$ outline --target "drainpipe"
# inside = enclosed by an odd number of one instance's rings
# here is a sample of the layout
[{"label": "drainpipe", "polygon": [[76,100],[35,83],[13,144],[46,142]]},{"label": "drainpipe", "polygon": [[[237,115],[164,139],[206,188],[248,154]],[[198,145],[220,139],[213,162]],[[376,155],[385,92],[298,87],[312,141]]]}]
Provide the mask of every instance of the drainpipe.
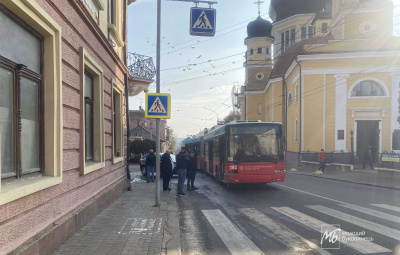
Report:
[{"label": "drainpipe", "polygon": [[124,5],[123,10],[123,40],[125,44],[124,47],[124,64],[127,65],[127,40],[126,36],[127,32],[127,1],[125,0],[123,2]]},{"label": "drainpipe", "polygon": [[299,120],[300,118],[299,125],[300,126],[299,129],[300,129],[299,136],[299,154],[301,154],[302,150],[301,151],[302,145],[302,125],[302,89],[302,68],[301,64],[298,60],[298,58],[297,56],[295,60],[299,67],[300,87],[299,100],[300,98],[299,105]]},{"label": "drainpipe", "polygon": [[[131,185],[131,177],[129,168],[130,154],[130,139],[129,106],[129,99],[128,78],[128,74],[124,74],[125,92],[126,114],[127,137],[126,161],[126,166],[127,186],[127,190],[130,191],[132,190]],[[122,1],[124,5],[123,12],[124,13],[123,20],[123,41],[125,42],[124,49],[124,64],[127,65],[127,35],[126,37],[127,31],[127,0]]]},{"label": "drainpipe", "polygon": [[286,82],[285,75],[282,75],[282,118],[283,128],[283,132],[285,139],[284,148],[286,152],[287,149],[287,100],[287,86]]},{"label": "drainpipe", "polygon": [[129,99],[128,80],[128,74],[125,74],[124,76],[125,88],[125,92],[126,112],[126,118],[127,134],[127,138],[126,161],[127,159],[126,164],[127,184],[127,190],[129,191],[133,190],[131,188],[131,177],[129,168],[130,154],[130,139],[129,111]]}]

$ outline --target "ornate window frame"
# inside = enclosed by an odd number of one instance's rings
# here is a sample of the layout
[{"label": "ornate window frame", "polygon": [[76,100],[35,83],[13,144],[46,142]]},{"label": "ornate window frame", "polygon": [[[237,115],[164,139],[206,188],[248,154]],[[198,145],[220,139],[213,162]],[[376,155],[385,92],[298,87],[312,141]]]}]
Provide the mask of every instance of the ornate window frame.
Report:
[{"label": "ornate window frame", "polygon": [[[115,111],[117,115],[116,117],[113,113],[113,122],[112,126],[113,130],[112,135],[113,133],[113,165],[124,160],[125,153],[124,146],[124,115],[125,111],[124,110],[124,88],[113,79],[112,78],[113,90],[113,94],[117,93],[120,99],[116,102],[114,102],[114,95],[112,95],[112,108],[114,114],[114,106],[116,107]],[[115,155],[115,150],[119,149],[121,153],[119,157]],[[116,125],[118,129],[116,130],[114,124],[116,120],[118,125]],[[115,137],[117,137],[118,141],[114,141]]]},{"label": "ornate window frame", "polygon": [[[390,98],[390,94],[388,88],[385,83],[378,79],[370,77],[364,77],[354,82],[356,83],[353,83],[348,92],[348,99],[354,99],[358,100],[363,99],[369,99],[386,98]],[[353,89],[360,83],[364,81],[373,81],[379,84],[385,94],[384,96],[351,96]]]},{"label": "ornate window frame", "polygon": [[61,48],[62,42],[61,36],[62,32],[61,28],[55,20],[49,16],[43,8],[34,0],[0,0],[1,3],[22,20],[27,23],[38,33],[44,37],[44,57],[43,61],[44,69],[43,77],[44,83],[44,113],[45,119],[43,123],[44,132],[46,136],[44,140],[44,149],[42,152],[44,155],[44,160],[43,176],[38,176],[34,178],[23,178],[13,181],[2,187],[0,183],[0,205],[2,205],[39,191],[56,185],[62,182],[63,129],[62,98],[62,69],[61,56],[62,52]]},{"label": "ornate window frame", "polygon": [[[81,70],[81,110],[81,125],[80,158],[80,164],[81,174],[84,175],[94,171],[105,167],[105,142],[104,119],[104,86],[103,69],[88,53],[83,47],[80,48]],[[85,125],[84,101],[85,101],[84,94],[84,75],[86,71],[93,76],[93,92],[94,96],[93,109],[94,109],[93,116],[93,123],[94,127],[93,134],[94,143],[93,147],[94,155],[94,160],[86,163],[85,156]]]}]

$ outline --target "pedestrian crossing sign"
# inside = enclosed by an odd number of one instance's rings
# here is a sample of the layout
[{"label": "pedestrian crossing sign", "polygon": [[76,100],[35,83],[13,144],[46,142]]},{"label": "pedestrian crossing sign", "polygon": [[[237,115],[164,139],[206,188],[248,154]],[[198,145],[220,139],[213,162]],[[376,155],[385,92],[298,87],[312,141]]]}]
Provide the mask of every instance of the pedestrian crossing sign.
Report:
[{"label": "pedestrian crossing sign", "polygon": [[193,7],[191,10],[190,35],[205,36],[213,36],[215,35],[216,27],[216,10],[211,8],[204,8]]},{"label": "pedestrian crossing sign", "polygon": [[171,98],[170,94],[164,93],[146,93],[145,108],[145,117],[148,118],[154,118],[169,119],[170,117],[171,102]]}]

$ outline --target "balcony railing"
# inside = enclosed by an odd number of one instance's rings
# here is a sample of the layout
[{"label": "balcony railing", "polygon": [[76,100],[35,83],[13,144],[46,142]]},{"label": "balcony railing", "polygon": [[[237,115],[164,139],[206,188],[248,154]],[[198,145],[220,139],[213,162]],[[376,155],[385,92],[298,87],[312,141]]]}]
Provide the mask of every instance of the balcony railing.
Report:
[{"label": "balcony railing", "polygon": [[153,63],[153,59],[150,57],[133,53],[128,53],[128,69],[132,76],[136,78],[148,79],[151,80],[156,74],[156,69]]}]

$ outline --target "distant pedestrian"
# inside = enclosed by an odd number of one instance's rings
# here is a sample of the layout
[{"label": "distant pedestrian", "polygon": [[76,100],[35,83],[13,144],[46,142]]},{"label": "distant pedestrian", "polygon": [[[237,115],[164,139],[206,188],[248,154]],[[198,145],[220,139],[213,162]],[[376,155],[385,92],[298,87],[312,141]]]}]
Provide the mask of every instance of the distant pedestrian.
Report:
[{"label": "distant pedestrian", "polygon": [[186,178],[186,174],[188,162],[189,161],[186,149],[185,147],[182,147],[180,152],[176,157],[176,164],[178,176],[178,183],[177,190],[178,195],[182,196],[186,195],[183,191],[184,181],[185,183]]},{"label": "distant pedestrian", "polygon": [[324,149],[321,149],[321,152],[319,154],[319,165],[320,165],[318,170],[321,170],[324,174],[324,170],[326,166],[326,157],[327,157],[325,152]]},{"label": "distant pedestrian", "polygon": [[190,155],[187,168],[187,190],[189,191],[198,189],[194,186],[194,181],[196,176],[197,168],[197,159],[193,150],[190,154]]},{"label": "distant pedestrian", "polygon": [[156,158],[154,153],[152,149],[150,149],[149,153],[146,158],[146,162],[145,162],[147,170],[147,182],[151,182],[150,181],[154,182],[154,178],[155,164]]},{"label": "distant pedestrian", "polygon": [[370,165],[370,169],[374,169],[373,165],[372,161],[373,163],[373,158],[372,149],[371,145],[368,145],[364,152],[363,167],[364,170],[366,168],[366,164],[369,164]]},{"label": "distant pedestrian", "polygon": [[170,191],[171,189],[169,186],[170,180],[173,173],[173,164],[171,156],[170,157],[171,152],[172,151],[168,150],[162,155],[161,161],[161,165],[160,168],[162,173],[163,179],[163,191]]}]

